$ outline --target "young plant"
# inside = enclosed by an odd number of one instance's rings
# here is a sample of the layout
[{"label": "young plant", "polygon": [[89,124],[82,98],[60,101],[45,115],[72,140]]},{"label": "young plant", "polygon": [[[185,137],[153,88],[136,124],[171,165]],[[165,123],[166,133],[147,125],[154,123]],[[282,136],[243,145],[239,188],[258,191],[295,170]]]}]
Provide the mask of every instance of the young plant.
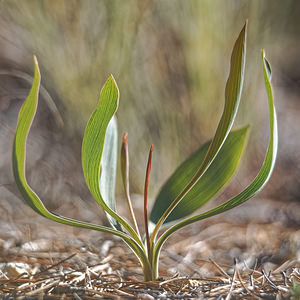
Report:
[{"label": "young plant", "polygon": [[[264,162],[258,174],[251,184],[240,193],[226,202],[206,212],[189,217],[193,213],[199,208],[214,197],[233,175],[239,163],[250,127],[246,126],[236,130],[231,130],[238,109],[244,77],[247,21],[235,43],[232,54],[229,77],[227,81],[225,92],[225,104],[222,116],[213,138],[202,146],[184,162],[178,168],[163,186],[157,196],[149,218],[147,209],[148,205],[148,185],[152,158],[153,146],[151,145],[146,173],[144,196],[144,215],[145,237],[141,237],[130,198],[129,185],[129,168],[127,134],[124,133],[121,152],[121,169],[126,198],[131,218],[132,225],[123,218],[116,212],[114,195],[117,158],[117,127],[115,114],[118,107],[119,91],[113,76],[109,77],[101,90],[99,104],[89,119],[84,135],[82,147],[82,165],[85,179],[92,195],[106,213],[111,227],[102,226],[72,219],[48,211],[40,199],[28,184],[25,176],[26,139],[37,109],[40,80],[40,75],[37,60],[34,56],[35,71],[33,83],[28,97],[20,110],[16,131],[13,149],[13,171],[17,185],[25,201],[39,214],[51,220],[65,224],[110,233],[120,237],[132,250],[138,258],[143,270],[145,281],[158,279],[159,254],[163,245],[170,235],[183,227],[198,221],[221,213],[236,207],[257,194],[265,185],[269,179],[274,167],[277,151],[277,123],[271,85],[271,71],[270,66],[262,49],[262,59],[264,79],[268,97],[270,128],[269,142]],[[160,228],[166,225],[170,226],[159,236]]]}]

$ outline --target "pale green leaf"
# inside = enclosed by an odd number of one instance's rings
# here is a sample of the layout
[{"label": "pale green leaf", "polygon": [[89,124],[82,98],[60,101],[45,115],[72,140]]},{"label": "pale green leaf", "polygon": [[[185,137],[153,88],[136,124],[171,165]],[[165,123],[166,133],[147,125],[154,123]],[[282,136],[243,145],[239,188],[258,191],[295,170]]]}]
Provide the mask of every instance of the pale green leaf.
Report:
[{"label": "pale green leaf", "polygon": [[119,101],[119,91],[112,74],[107,80],[102,89],[100,95],[100,99],[98,105],[90,118],[86,127],[82,145],[82,165],[85,179],[91,193],[97,202],[105,211],[108,214],[113,218],[108,219],[115,228],[122,231],[121,224],[125,227],[135,240],[142,244],[138,236],[131,226],[110,207],[109,198],[104,198],[100,190],[100,165],[103,153],[104,143],[108,125],[117,110]]},{"label": "pale green leaf", "polygon": [[[110,121],[107,128],[105,138],[103,152],[101,160],[101,165],[100,180],[99,185],[101,194],[104,200],[111,209],[115,212],[115,188],[116,176],[118,144],[118,134],[116,117],[113,117]],[[112,218],[108,213],[107,216],[112,226],[120,230],[121,230],[120,226],[116,220]]]},{"label": "pale green leaf", "polygon": [[13,148],[13,154],[12,158],[13,162],[13,172],[16,183],[24,199],[37,213],[47,218],[64,224],[108,232],[127,238],[124,234],[112,229],[75,220],[54,214],[47,210],[42,202],[36,194],[27,183],[25,170],[26,154],[26,143],[29,131],[31,127],[37,108],[40,83],[40,74],[38,64],[35,56],[34,58],[34,65],[35,67],[34,78],[30,92],[19,113]]},{"label": "pale green leaf", "polygon": [[[185,217],[194,212],[216,195],[220,190],[230,179],[238,166],[244,148],[249,126],[230,132],[223,146],[210,166],[205,173],[189,192],[183,198],[167,218],[165,224]],[[191,181],[193,176],[204,159],[211,142],[211,140],[202,146],[185,161],[183,162],[163,186],[155,201],[151,214],[150,219],[152,223],[156,223],[173,200],[187,184]]]},{"label": "pale green leaf", "polygon": [[86,127],[82,145],[82,163],[84,175],[88,186],[92,194],[96,200],[107,212],[112,211],[114,213],[102,197],[99,184],[100,180],[100,166],[104,145],[105,137],[108,125],[117,110],[119,98],[119,92],[115,82],[112,76],[110,76],[101,90],[99,104],[91,116]]},{"label": "pale green leaf", "polygon": [[34,57],[34,61],[35,69],[34,78],[30,92],[20,111],[14,140],[12,160],[13,162],[13,172],[17,186],[27,204],[39,214],[53,221],[67,225],[89,229],[109,233],[121,237],[135,253],[146,270],[151,270],[143,248],[134,240],[124,232],[103,226],[76,220],[53,213],[48,210],[37,195],[27,183],[25,170],[26,154],[26,140],[35,115],[38,103],[38,98],[40,83],[40,74],[36,57]]}]

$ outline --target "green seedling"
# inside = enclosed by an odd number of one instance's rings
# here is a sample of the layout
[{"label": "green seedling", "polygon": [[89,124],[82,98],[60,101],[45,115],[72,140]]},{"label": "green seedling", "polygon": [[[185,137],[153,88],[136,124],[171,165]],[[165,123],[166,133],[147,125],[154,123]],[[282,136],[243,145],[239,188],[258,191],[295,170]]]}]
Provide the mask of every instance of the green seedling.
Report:
[{"label": "green seedling", "polygon": [[[247,21],[236,41],[232,52],[229,77],[226,85],[224,110],[213,139],[204,144],[183,163],[178,168],[162,187],[154,203],[150,216],[148,216],[148,185],[152,158],[153,146],[151,145],[146,172],[144,196],[144,236],[142,237],[139,230],[130,198],[129,183],[129,162],[128,155],[127,134],[123,135],[121,154],[121,171],[131,222],[127,221],[116,212],[114,195],[117,160],[117,125],[115,115],[118,107],[119,97],[119,91],[113,76],[109,77],[101,90],[99,103],[89,120],[84,135],[82,147],[82,165],[85,179],[91,194],[104,210],[112,227],[102,226],[72,219],[50,212],[44,205],[37,195],[27,183],[25,171],[25,161],[26,139],[37,109],[40,80],[40,74],[37,60],[34,56],[35,71],[33,83],[28,97],[20,110],[16,131],[13,149],[13,171],[17,185],[25,201],[39,214],[51,220],[65,224],[113,234],[121,238],[130,247],[137,257],[142,267],[145,281],[158,279],[159,254],[163,245],[170,235],[183,227],[201,220],[224,212],[241,204],[257,194],[265,185],[269,179],[274,167],[277,151],[277,123],[271,85],[271,71],[270,66],[262,49],[262,61],[264,78],[268,101],[270,126],[269,142],[264,162],[256,178],[240,193],[226,202],[214,208],[203,213],[190,215],[214,197],[231,178],[239,164],[249,130],[247,126],[232,131],[232,126],[238,109],[243,85],[246,50],[246,41]],[[159,235],[161,227],[166,229]]]}]

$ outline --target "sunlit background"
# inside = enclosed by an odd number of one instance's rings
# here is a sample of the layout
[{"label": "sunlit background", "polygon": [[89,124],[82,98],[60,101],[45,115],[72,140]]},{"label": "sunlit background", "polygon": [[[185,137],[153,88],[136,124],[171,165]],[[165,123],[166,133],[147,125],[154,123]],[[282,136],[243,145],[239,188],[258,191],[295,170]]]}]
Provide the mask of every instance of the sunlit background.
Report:
[{"label": "sunlit background", "polygon": [[[229,196],[245,187],[256,174],[263,160],[268,138],[268,121],[267,100],[264,88],[260,49],[264,48],[273,70],[273,84],[279,123],[279,153],[277,165],[272,178],[263,195],[287,203],[299,201],[300,191],[299,117],[300,105],[300,63],[299,59],[300,41],[300,2],[296,0],[275,1],[271,0],[234,1],[208,0],[157,0],[69,1],[55,0],[35,1],[1,0],[0,5],[0,182],[1,187],[0,201],[18,194],[14,184],[11,168],[11,151],[18,112],[28,93],[33,72],[33,54],[37,55],[42,75],[42,87],[39,108],[28,142],[28,176],[31,184],[50,209],[58,209],[64,201],[89,201],[91,197],[84,183],[80,160],[81,141],[86,123],[98,100],[100,89],[109,75],[113,73],[120,90],[120,105],[117,113],[120,142],[122,132],[128,132],[131,190],[133,194],[141,194],[143,190],[146,162],[150,145],[154,144],[153,164],[150,182],[150,198],[154,198],[162,184],[183,160],[203,143],[213,136],[223,108],[224,90],[229,69],[230,55],[234,43],[247,17],[249,21],[245,82],[241,102],[235,126],[251,124],[251,133],[241,166],[225,196]],[[116,195],[121,206],[123,196],[119,174]]]}]

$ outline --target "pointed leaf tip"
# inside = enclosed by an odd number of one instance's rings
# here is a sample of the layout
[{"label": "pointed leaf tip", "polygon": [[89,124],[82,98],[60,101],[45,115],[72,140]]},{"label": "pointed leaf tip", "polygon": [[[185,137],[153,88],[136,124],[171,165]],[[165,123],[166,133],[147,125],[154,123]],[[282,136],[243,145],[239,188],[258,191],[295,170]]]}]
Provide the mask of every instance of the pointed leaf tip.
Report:
[{"label": "pointed leaf tip", "polygon": [[[114,97],[113,94],[114,94],[117,99],[116,100],[116,109],[118,108],[119,104],[119,96],[120,94],[118,86],[112,74],[111,74],[106,81],[101,90],[100,97]],[[102,94],[103,92],[103,96]],[[104,95],[105,94],[107,95]]]},{"label": "pointed leaf tip", "polygon": [[267,74],[268,77],[271,82],[272,75],[272,72],[271,67],[266,57],[264,49],[261,50],[263,62],[264,63]]},{"label": "pointed leaf tip", "polygon": [[34,64],[34,68],[37,76],[40,80],[41,77],[41,74],[40,73],[38,61],[36,56],[34,54],[33,56]]},{"label": "pointed leaf tip", "polygon": [[110,81],[111,80],[117,88],[118,90],[118,87],[115,79],[113,75],[111,73],[107,80],[108,81]]},{"label": "pointed leaf tip", "polygon": [[248,24],[248,19],[246,19],[243,27],[241,31],[242,32],[247,32]]},{"label": "pointed leaf tip", "polygon": [[33,55],[34,63],[36,65],[38,65],[38,61],[36,55]]}]

